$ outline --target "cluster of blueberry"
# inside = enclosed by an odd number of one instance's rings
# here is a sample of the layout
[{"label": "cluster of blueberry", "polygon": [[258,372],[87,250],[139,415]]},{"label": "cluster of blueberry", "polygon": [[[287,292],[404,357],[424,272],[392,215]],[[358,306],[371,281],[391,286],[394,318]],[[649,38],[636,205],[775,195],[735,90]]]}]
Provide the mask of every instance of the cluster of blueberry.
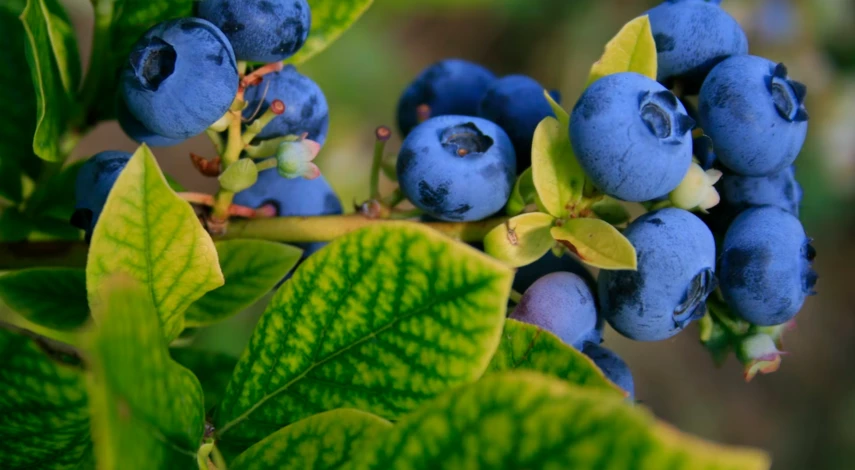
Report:
[{"label": "cluster of blueberry", "polygon": [[[623,233],[637,251],[638,270],[602,271],[597,280],[571,257],[548,254],[536,263],[519,269],[515,289],[525,292],[511,316],[553,331],[568,344],[588,354],[618,383],[632,393],[632,378],[624,362],[599,345],[605,319],[620,333],[635,340],[654,341],[669,338],[706,313],[706,299],[718,286],[732,316],[757,326],[781,325],[793,319],[818,278],[810,266],[815,254],[797,217],[801,193],[792,167],[806,136],[805,86],[788,78],[785,66],[748,54],[747,38],[737,22],[712,0],[669,0],[647,12],[658,51],[658,80],[631,72],[609,75],[591,83],[574,107],[568,129],[573,150],[588,179],[598,191],[621,200],[664,206],[633,221]],[[459,60],[446,60],[429,67],[407,88],[398,105],[398,124],[405,138],[396,168],[402,191],[416,206],[439,220],[477,221],[501,210],[507,201],[516,176],[529,166],[533,133],[540,120],[554,115],[539,83],[523,75],[498,78],[481,66]],[[695,168],[721,178],[710,202],[681,208],[669,207],[668,197],[683,185],[693,184],[689,177]],[[699,209],[701,218],[684,209]]]},{"label": "cluster of blueberry", "polygon": [[[121,78],[121,95],[118,100],[117,118],[124,132],[136,141],[154,147],[174,146],[213,127],[232,107],[241,85],[240,62],[281,62],[296,53],[306,41],[311,26],[311,11],[306,0],[249,1],[231,0],[205,0],[197,3],[197,17],[176,19],[158,24],[146,32],[134,45]],[[263,76],[263,84],[246,87],[243,99],[245,106],[242,112],[247,128],[256,116],[263,115],[275,99],[286,103],[285,110],[264,126],[253,141],[258,143],[288,136],[301,136],[323,145],[326,140],[329,123],[329,113],[326,98],[318,85],[291,65]],[[305,216],[342,213],[342,206],[329,184],[322,176],[312,180],[281,178],[274,167],[260,172],[256,185],[235,195],[235,204],[256,208],[270,204],[280,216]],[[109,151],[100,153],[88,161],[79,174],[77,185],[77,209],[73,222],[90,236],[110,190],[131,155],[124,152]],[[320,244],[304,245],[308,255],[317,250]]]}]

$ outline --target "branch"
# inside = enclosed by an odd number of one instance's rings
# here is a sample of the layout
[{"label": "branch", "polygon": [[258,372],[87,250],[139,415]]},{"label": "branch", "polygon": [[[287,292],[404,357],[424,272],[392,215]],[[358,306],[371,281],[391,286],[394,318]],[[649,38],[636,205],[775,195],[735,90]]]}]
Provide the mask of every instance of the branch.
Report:
[{"label": "branch", "polygon": [[[230,221],[227,233],[213,237],[217,239],[259,239],[287,243],[328,242],[361,228],[379,224],[400,223],[400,221],[368,218],[361,215],[345,215],[341,216],[290,217],[244,219],[234,219]],[[0,271],[14,270],[36,267],[85,267],[88,247],[84,242],[15,242],[13,243],[0,243]],[[479,242],[495,227],[506,222],[507,218],[500,217],[477,222],[429,222],[423,224],[452,238],[467,242]]]}]

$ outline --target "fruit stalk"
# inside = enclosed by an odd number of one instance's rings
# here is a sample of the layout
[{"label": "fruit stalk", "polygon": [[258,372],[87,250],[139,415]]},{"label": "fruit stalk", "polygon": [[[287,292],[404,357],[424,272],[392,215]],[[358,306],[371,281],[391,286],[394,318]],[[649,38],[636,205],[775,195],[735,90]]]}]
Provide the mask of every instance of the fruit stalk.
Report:
[{"label": "fruit stalk", "polygon": [[[229,112],[235,114],[229,125],[228,132],[228,138],[225,151],[222,156],[222,171],[224,171],[232,164],[238,161],[241,152],[243,148],[243,141],[241,129],[241,113],[240,109],[242,101],[237,100]],[[229,209],[232,204],[234,196],[234,192],[220,188],[216,195],[212,214],[209,223],[209,228],[214,236],[225,232],[229,216]]]},{"label": "fruit stalk", "polygon": [[381,168],[386,142],[391,138],[391,131],[389,128],[381,126],[375,130],[376,139],[370,178],[370,197],[375,200],[380,200],[381,196],[379,186]]}]

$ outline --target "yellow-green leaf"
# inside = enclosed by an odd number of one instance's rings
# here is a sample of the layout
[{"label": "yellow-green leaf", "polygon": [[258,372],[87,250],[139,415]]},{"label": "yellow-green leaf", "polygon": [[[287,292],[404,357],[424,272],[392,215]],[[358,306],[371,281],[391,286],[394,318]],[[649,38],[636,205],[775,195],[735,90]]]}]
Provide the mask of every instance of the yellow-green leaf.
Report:
[{"label": "yellow-green leaf", "polygon": [[659,422],[643,408],[629,405],[617,394],[577,387],[540,374],[521,372],[489,376],[477,383],[451,391],[402,419],[380,437],[364,444],[364,448],[346,468],[350,470],[424,469],[465,470],[559,469],[708,470],[764,470],[770,467],[768,456],[759,451],[714,445],[683,434]]},{"label": "yellow-green leaf", "polygon": [[143,144],[136,152],[120,175],[111,191],[93,234],[86,269],[86,278],[90,307],[96,312],[100,282],[117,273],[124,273],[139,281],[150,294],[168,340],[175,339],[184,327],[184,314],[188,307],[207,292],[223,285],[224,281],[213,241],[201,225],[191,207],[170,189],[149,148]]},{"label": "yellow-green leaf", "polygon": [[272,290],[299,261],[303,250],[284,244],[260,240],[229,240],[215,242],[221,268],[225,279],[225,284],[207,293],[188,308],[185,317],[185,327],[206,326],[223,320],[242,311],[255,303]]},{"label": "yellow-green leaf", "polygon": [[80,327],[90,318],[87,300],[84,270],[75,268],[33,268],[15,271],[0,276],[0,299],[11,309],[33,323],[49,328],[64,331],[72,330]]},{"label": "yellow-green leaf", "polygon": [[23,23],[27,39],[25,52],[36,93],[37,109],[37,124],[32,143],[34,152],[43,159],[50,161],[58,161],[63,158],[61,137],[65,132],[65,125],[74,104],[73,97],[77,90],[80,73],[80,63],[74,30],[62,6],[57,0],[29,0],[20,18]]},{"label": "yellow-green leaf", "polygon": [[550,214],[558,218],[566,218],[570,213],[570,209],[581,200],[583,193],[586,176],[574,154],[569,138],[569,130],[567,126],[563,126],[556,118],[547,117],[536,127],[532,148],[532,170],[533,182],[541,202]]},{"label": "yellow-green leaf", "polygon": [[201,384],[205,399],[205,410],[211,410],[220,402],[232,373],[237,362],[237,358],[220,352],[186,348],[175,348],[170,350],[171,357],[179,364],[190,370],[197,378]]},{"label": "yellow-green leaf", "polygon": [[37,341],[28,337],[0,329],[0,388],[0,461],[3,469],[80,469],[91,468],[91,441],[89,429],[89,416],[83,371],[78,358],[67,355],[41,340]]},{"label": "yellow-green leaf", "polygon": [[550,230],[555,222],[555,218],[548,214],[534,212],[519,215],[499,225],[489,232],[484,239],[484,249],[486,253],[513,267],[521,267],[533,263],[547,253],[554,243]]},{"label": "yellow-green leaf", "polygon": [[310,33],[303,47],[293,56],[285,61],[289,63],[300,64],[304,62],[325,49],[342,35],[345,31],[351,27],[372,4],[374,0],[308,0],[312,15],[312,23]]},{"label": "yellow-green leaf", "polygon": [[568,112],[558,103],[555,100],[548,90],[544,90],[544,94],[554,113],[557,119],[563,128],[569,128],[570,116]]},{"label": "yellow-green leaf", "polygon": [[522,213],[528,205],[534,203],[537,195],[536,190],[534,186],[531,166],[520,174],[516,181],[506,207],[506,214],[512,216]]},{"label": "yellow-green leaf", "polygon": [[615,228],[604,220],[585,218],[567,220],[562,226],[554,227],[551,232],[554,239],[564,245],[580,258],[586,264],[603,269],[616,270],[633,270],[637,269],[636,251],[632,244]]},{"label": "yellow-green leaf", "polygon": [[513,273],[507,266],[466,245],[452,240],[420,224],[402,222],[370,226],[337,239],[307,259],[290,279],[279,289],[259,321],[249,345],[240,360],[215,418],[219,445],[243,450],[280,428],[318,412],[353,406],[391,420],[451,387],[476,380],[483,374],[500,340]]},{"label": "yellow-green leaf", "polygon": [[243,453],[228,467],[233,470],[333,470],[341,467],[348,462],[353,454],[361,450],[362,446],[378,437],[392,426],[390,422],[374,415],[354,409],[339,409],[314,415],[284,428],[272,434]]},{"label": "yellow-green leaf", "polygon": [[603,56],[592,66],[588,81],[589,85],[600,78],[612,74],[626,72],[636,72],[655,80],[657,76],[657,55],[656,46],[648,17],[646,15],[635,19],[626,24],[614,38],[607,43]]},{"label": "yellow-green leaf", "polygon": [[597,217],[613,225],[619,225],[629,221],[631,217],[631,215],[626,207],[618,200],[609,196],[605,196],[602,200],[598,201],[591,206],[591,209]]},{"label": "yellow-green leaf", "polygon": [[196,452],[200,444],[205,426],[203,393],[199,382],[191,372],[173,361],[170,357],[153,301],[145,286],[123,275],[118,275],[101,284],[100,301],[94,313],[100,322],[88,341],[88,366],[90,371],[87,380],[92,418],[92,432],[98,468],[127,470],[165,468],[186,469],[194,465]]},{"label": "yellow-green leaf", "polygon": [[614,384],[607,379],[593,361],[579,351],[567,345],[552,333],[535,325],[509,319],[506,322],[499,348],[493,358],[488,369],[489,374],[518,370],[526,370],[542,373],[582,387],[602,390],[606,393],[613,393],[620,396],[624,393]]}]

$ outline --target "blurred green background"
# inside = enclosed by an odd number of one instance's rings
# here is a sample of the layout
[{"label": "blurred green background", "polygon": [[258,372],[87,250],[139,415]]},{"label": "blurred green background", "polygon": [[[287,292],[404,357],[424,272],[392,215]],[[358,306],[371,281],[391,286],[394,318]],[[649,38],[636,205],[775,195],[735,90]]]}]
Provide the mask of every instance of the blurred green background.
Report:
[{"label": "blurred green background", "polygon": [[[752,53],[787,64],[793,77],[809,85],[810,138],[796,165],[805,193],[802,216],[818,250],[819,296],[810,299],[797,320],[799,326],[786,337],[787,355],[779,372],[744,383],[739,363],[732,359],[719,370],[698,342],[696,327],[671,340],[652,344],[631,342],[610,331],[605,342],[625,358],[634,372],[638,398],[662,418],[687,431],[724,443],[756,446],[772,452],[775,469],[855,468],[855,269],[855,212],[851,209],[855,198],[855,3],[850,0],[725,0],[722,5],[746,28]],[[589,68],[621,25],[654,5],[654,1],[610,0],[376,0],[374,7],[341,40],[301,69],[323,87],[331,107],[331,133],[318,163],[347,206],[366,197],[374,128],[382,123],[394,127],[394,108],[401,90],[422,69],[440,58],[459,57],[481,62],[498,74],[523,73],[537,78],[545,87],[561,89],[568,110],[581,92]],[[203,136],[178,147],[156,151],[163,168],[192,190],[212,191],[214,182],[193,172],[188,156],[189,151],[213,156],[211,145]],[[227,323],[200,333],[193,341],[199,346],[240,354],[258,314],[258,308]],[[135,146],[114,123],[105,123],[83,141],[75,155],[80,158],[105,149],[133,150]],[[91,40],[91,8],[85,0],[66,0],[79,31],[85,60]],[[395,150],[400,142],[393,140],[389,147]]]}]

